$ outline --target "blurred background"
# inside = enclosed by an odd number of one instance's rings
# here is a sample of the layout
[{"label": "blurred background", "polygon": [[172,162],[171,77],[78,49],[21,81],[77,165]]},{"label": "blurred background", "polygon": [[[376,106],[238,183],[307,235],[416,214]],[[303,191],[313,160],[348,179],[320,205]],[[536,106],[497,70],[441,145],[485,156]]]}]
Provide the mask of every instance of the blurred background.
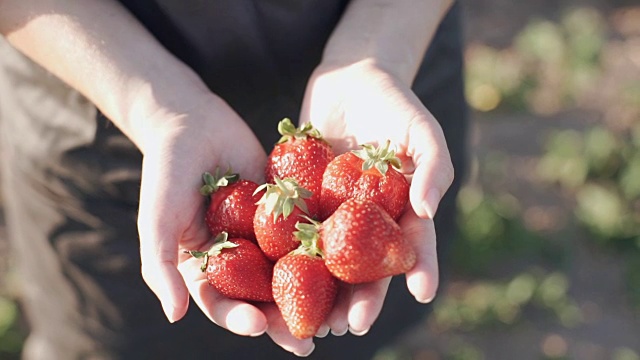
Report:
[{"label": "blurred background", "polygon": [[376,360],[397,359],[580,359],[640,360],[640,1],[595,0],[589,1],[551,1],[463,0],[466,25],[466,93],[473,117],[471,174],[459,198],[459,225],[461,233],[454,246],[452,278],[436,299],[434,314],[398,348],[381,352]]},{"label": "blurred background", "polygon": [[[472,110],[471,173],[459,197],[459,237],[455,243],[450,279],[437,296],[433,314],[397,347],[383,350],[375,360],[498,359],[588,359],[640,360],[640,3],[636,0],[539,0],[535,1],[473,0],[463,2],[465,20],[467,99]],[[0,197],[0,359],[17,359],[25,331],[15,298],[15,282],[11,275]]]}]

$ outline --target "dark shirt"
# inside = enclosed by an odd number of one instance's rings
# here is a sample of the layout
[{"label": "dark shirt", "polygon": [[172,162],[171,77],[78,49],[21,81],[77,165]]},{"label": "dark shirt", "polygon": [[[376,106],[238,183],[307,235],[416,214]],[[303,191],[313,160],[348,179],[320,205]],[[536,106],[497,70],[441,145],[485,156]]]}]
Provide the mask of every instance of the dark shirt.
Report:
[{"label": "dark shirt", "polygon": [[273,124],[284,117],[297,118],[308,78],[320,60],[325,43],[339,20],[348,2],[344,0],[236,0],[219,1],[198,0],[128,0],[122,2],[156,37],[164,46],[198,73],[211,90],[227,101],[254,130],[265,146],[270,146],[278,139]]}]

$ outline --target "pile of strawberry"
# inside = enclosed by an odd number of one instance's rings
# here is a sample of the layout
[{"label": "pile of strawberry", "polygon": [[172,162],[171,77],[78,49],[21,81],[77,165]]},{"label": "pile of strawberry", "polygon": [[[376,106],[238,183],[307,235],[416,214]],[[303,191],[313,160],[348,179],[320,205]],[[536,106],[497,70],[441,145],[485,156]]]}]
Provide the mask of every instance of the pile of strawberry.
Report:
[{"label": "pile of strawberry", "polygon": [[409,198],[409,185],[403,175],[397,171],[401,163],[387,143],[379,148],[364,144],[361,149],[336,156],[330,145],[310,123],[297,128],[287,118],[277,125],[282,137],[269,155],[265,172],[266,183],[262,185],[243,179],[229,171],[225,174],[203,174],[204,184],[201,191],[209,200],[205,220],[212,234],[216,236],[215,244],[207,252],[189,251],[194,257],[203,258],[202,269],[206,274],[209,283],[222,294],[230,298],[261,302],[275,301],[292,335],[300,339],[314,336],[333,308],[339,281],[354,284],[364,283],[407,272],[415,265],[416,257],[413,247],[405,240],[397,221],[403,212]]}]

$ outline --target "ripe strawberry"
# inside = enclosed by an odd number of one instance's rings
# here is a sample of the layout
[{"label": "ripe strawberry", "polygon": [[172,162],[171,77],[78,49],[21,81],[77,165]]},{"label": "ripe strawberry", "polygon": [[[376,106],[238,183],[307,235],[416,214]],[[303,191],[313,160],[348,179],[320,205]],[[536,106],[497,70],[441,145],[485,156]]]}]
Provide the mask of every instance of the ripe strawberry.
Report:
[{"label": "ripe strawberry", "polygon": [[272,286],[274,299],[291,334],[298,339],[303,339],[312,337],[317,333],[319,328],[325,321],[332,309],[336,296],[339,282],[331,275],[317,251],[302,244],[299,248],[279,259],[275,264],[274,269]]},{"label": "ripe strawberry", "polygon": [[260,199],[261,194],[255,192],[259,185],[249,180],[240,179],[238,174],[232,173],[229,169],[223,176],[217,168],[215,177],[209,173],[204,173],[203,178],[204,184],[200,190],[203,195],[209,197],[209,202],[205,216],[205,221],[212,235],[216,235],[223,231],[228,232],[230,237],[235,238],[237,237],[251,240],[255,240],[253,228],[253,218],[257,207],[256,202]]},{"label": "ripe strawberry", "polygon": [[349,199],[338,207],[336,211],[322,223],[306,224],[298,224],[296,236],[305,241],[317,240],[318,246],[324,255],[325,263],[330,272],[337,278],[345,282],[353,284],[364,283],[407,272],[415,265],[416,255],[412,246],[404,237],[401,228],[389,215],[384,209],[374,202],[367,200]]},{"label": "ripe strawberry", "polygon": [[193,256],[204,260],[200,270],[206,273],[208,283],[218,290],[223,295],[229,298],[251,301],[270,302],[274,300],[271,286],[273,271],[273,263],[268,260],[254,242],[240,238],[228,239],[227,232],[222,232],[217,236],[214,244],[208,252],[193,251],[186,251]]},{"label": "ripe strawberry", "polygon": [[266,182],[273,183],[275,177],[282,178],[295,178],[301,186],[311,191],[314,195],[307,201],[312,216],[316,216],[316,206],[319,202],[323,174],[327,165],[335,156],[331,147],[322,137],[319,131],[313,127],[310,122],[296,128],[290,120],[285,118],[278,125],[278,130],[282,137],[269,154],[265,171]]},{"label": "ripe strawberry", "polygon": [[350,198],[373,201],[381,205],[395,221],[400,217],[409,198],[409,185],[403,174],[399,173],[394,167],[399,169],[401,164],[394,151],[389,149],[390,142],[388,140],[385,146],[376,148],[371,145],[362,145],[362,149],[342,154],[329,163],[324,173],[322,185],[320,219],[326,219],[344,202]]},{"label": "ripe strawberry", "polygon": [[306,201],[311,195],[309,191],[299,186],[293,178],[281,179],[274,177],[275,184],[264,184],[257,188],[256,191],[266,190],[264,194],[259,200],[253,221],[254,230],[258,244],[264,253],[270,260],[275,261],[298,247],[300,243],[294,235],[295,225],[301,219],[300,215],[309,215]]}]

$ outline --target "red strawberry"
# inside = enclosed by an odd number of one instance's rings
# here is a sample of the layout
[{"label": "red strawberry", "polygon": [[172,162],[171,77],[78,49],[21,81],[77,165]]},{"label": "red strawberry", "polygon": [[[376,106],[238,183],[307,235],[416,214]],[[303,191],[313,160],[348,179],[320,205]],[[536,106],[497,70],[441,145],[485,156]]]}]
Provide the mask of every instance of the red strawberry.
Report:
[{"label": "red strawberry", "polygon": [[255,192],[259,185],[249,180],[239,179],[239,175],[232,173],[229,169],[223,176],[217,168],[215,177],[209,173],[204,173],[203,178],[204,184],[201,189],[202,194],[209,197],[209,204],[205,216],[205,221],[212,235],[216,235],[223,231],[228,232],[230,237],[234,238],[236,237],[255,240],[253,228],[253,218],[257,207],[256,202],[260,199],[261,194]]},{"label": "red strawberry", "polygon": [[278,130],[282,137],[269,154],[265,171],[266,182],[273,183],[275,177],[282,178],[295,178],[301,186],[311,191],[313,195],[308,201],[310,211],[312,216],[316,216],[315,210],[320,196],[323,174],[327,165],[335,156],[331,147],[322,137],[319,131],[309,123],[302,125],[297,129],[291,121],[285,118],[278,125]]},{"label": "red strawberry", "polygon": [[272,287],[274,299],[291,334],[298,339],[312,338],[317,333],[319,328],[325,321],[332,309],[336,296],[339,282],[331,275],[317,251],[302,245],[300,247],[278,260],[274,267]]},{"label": "red strawberry", "polygon": [[193,251],[186,251],[196,258],[203,258],[202,271],[206,273],[208,283],[218,290],[223,295],[229,298],[251,301],[269,302],[273,301],[273,296],[271,286],[273,270],[273,263],[268,260],[254,242],[240,238],[228,239],[227,232],[222,232],[217,236],[214,244],[208,252]]},{"label": "red strawberry", "polygon": [[396,220],[400,217],[409,198],[409,185],[404,176],[393,167],[400,169],[400,160],[395,156],[395,152],[389,149],[390,142],[388,140],[385,146],[376,148],[371,145],[363,145],[361,150],[345,153],[338,156],[328,165],[323,176],[321,195],[321,203],[320,218],[325,219],[329,216],[344,202],[350,198],[374,201],[380,205]]},{"label": "red strawberry", "polygon": [[253,222],[254,230],[258,244],[264,253],[270,260],[275,261],[298,247],[300,243],[293,234],[297,222],[302,220],[300,216],[309,214],[305,199],[308,199],[311,195],[309,191],[299,186],[295,180],[290,178],[281,180],[276,176],[274,184],[262,184],[256,191],[266,190],[258,204]]},{"label": "red strawberry", "polygon": [[305,241],[317,238],[318,246],[323,253],[326,265],[330,272],[337,278],[345,282],[353,284],[364,283],[407,272],[415,265],[416,255],[412,246],[404,237],[401,228],[389,215],[384,209],[374,202],[366,200],[349,199],[338,207],[336,211],[322,223],[308,224],[298,224],[296,236]]}]

